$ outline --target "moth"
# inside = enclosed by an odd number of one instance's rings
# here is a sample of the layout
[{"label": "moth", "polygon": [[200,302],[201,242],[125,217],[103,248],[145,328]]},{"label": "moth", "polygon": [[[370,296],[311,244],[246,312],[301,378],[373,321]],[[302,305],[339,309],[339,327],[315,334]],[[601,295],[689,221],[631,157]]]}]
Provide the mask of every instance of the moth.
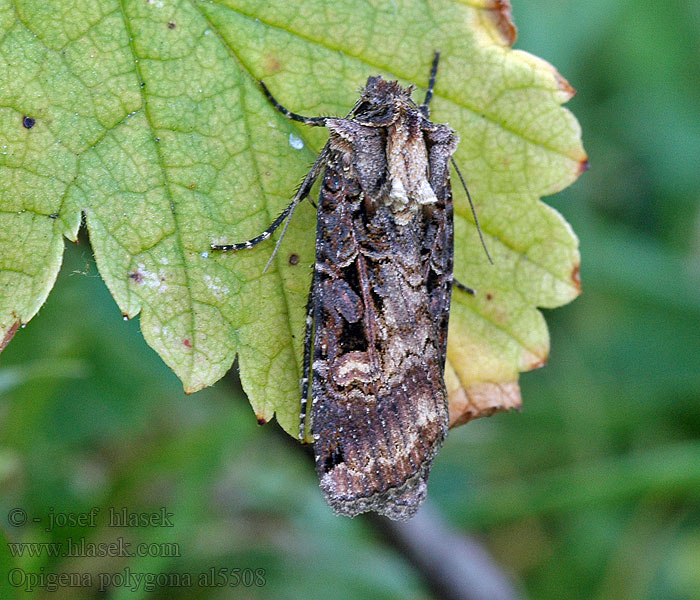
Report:
[{"label": "moth", "polygon": [[[315,181],[323,174],[318,205],[315,264],[307,308],[301,388],[300,440],[305,440],[310,426],[320,487],[334,512],[350,516],[371,510],[396,520],[405,520],[414,515],[426,497],[427,481],[432,463],[448,431],[448,403],[444,380],[450,302],[453,283],[453,206],[449,166],[459,138],[448,126],[431,122],[428,115],[440,56],[436,51],[424,102],[418,106],[411,98],[414,87],[404,88],[379,76],[369,77],[359,99],[345,118],[299,116],[281,106],[261,81],[261,88],[275,108],[292,120],[329,129],[329,138],[290,204],[264,233],[244,243],[211,246],[216,250],[239,250],[252,247],[265,240],[286,220],[276,251],[297,205],[308,196]],[[311,421],[306,421],[310,377],[311,381]]]}]

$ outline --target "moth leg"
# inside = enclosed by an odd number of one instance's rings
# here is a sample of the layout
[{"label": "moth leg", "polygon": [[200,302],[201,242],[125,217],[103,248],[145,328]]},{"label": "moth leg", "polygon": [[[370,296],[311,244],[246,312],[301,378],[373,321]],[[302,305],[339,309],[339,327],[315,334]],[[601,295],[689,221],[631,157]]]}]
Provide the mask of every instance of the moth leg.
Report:
[{"label": "moth leg", "polygon": [[476,291],[474,289],[467,286],[463,284],[456,279],[453,278],[453,286],[463,291],[468,294],[472,295],[476,295]]},{"label": "moth leg", "polygon": [[327,143],[308,172],[293,199],[285,209],[265,231],[256,237],[244,242],[234,244],[222,245],[212,244],[210,249],[222,251],[237,250],[250,248],[269,238],[272,234],[286,219],[286,223],[274,249],[263,271],[263,274],[267,271],[273,259],[277,252],[286,232],[293,213],[297,205],[308,196],[317,178],[326,165],[330,151]]},{"label": "moth leg", "polygon": [[272,95],[266,86],[262,81],[259,81],[261,87],[267,98],[274,107],[287,118],[312,126],[326,126],[326,117],[305,117],[292,112],[280,104]]},{"label": "moth leg", "polygon": [[316,276],[314,270],[314,281],[311,285],[307,302],[304,341],[304,349],[301,384],[302,391],[301,400],[299,438],[302,443],[305,439],[306,433],[306,420],[308,396],[311,367],[311,355],[313,324],[313,303],[315,282]]},{"label": "moth leg", "polygon": [[212,250],[223,251],[234,251],[251,248],[268,239],[287,217],[292,210],[296,201],[296,197],[273,222],[267,229],[257,236],[244,242],[220,245],[214,244],[210,245]]},{"label": "moth leg", "polygon": [[[263,274],[267,271],[275,255],[286,232],[293,213],[297,205],[308,196],[315,181],[325,166],[329,155],[329,146],[326,144],[289,205],[284,210],[266,230],[256,237],[241,243],[227,244],[212,244],[210,249],[220,251],[234,251],[251,248],[271,237],[275,230],[286,220],[286,224],[264,269]],[[326,126],[326,117],[316,117],[310,118],[299,115],[290,111],[280,104],[272,95],[264,83],[260,81],[261,88],[268,99],[275,108],[288,118],[298,121],[311,126]]]},{"label": "moth leg", "polygon": [[429,105],[432,99],[438,66],[440,56],[440,52],[436,50],[431,69],[429,83],[424,102],[420,107],[421,112],[426,119],[428,119],[430,115],[430,110]]}]

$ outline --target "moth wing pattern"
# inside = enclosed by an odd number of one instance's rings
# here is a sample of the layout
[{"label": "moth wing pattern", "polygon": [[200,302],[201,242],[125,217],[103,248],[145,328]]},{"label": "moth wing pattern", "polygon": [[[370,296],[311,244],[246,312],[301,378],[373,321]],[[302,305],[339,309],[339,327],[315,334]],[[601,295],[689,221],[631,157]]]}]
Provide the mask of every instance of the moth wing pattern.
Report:
[{"label": "moth wing pattern", "polygon": [[401,116],[389,130],[348,119],[328,119],[330,154],[322,185],[318,209],[317,248],[312,294],[315,333],[312,376],[312,424],[317,470],[326,499],[336,512],[351,516],[370,510],[400,521],[412,517],[426,497],[428,472],[448,430],[447,396],[443,380],[452,276],[452,201],[449,178],[449,162],[458,140],[450,128],[428,122],[410,100],[410,90],[403,90],[396,83],[370,77],[365,95],[384,93],[401,99]]},{"label": "moth wing pattern", "polygon": [[264,233],[244,243],[211,246],[219,251],[247,249],[269,238],[309,193],[315,180],[323,172],[318,208],[315,265],[308,302],[303,361],[300,439],[305,439],[308,386],[311,377],[311,428],[317,470],[326,500],[337,513],[353,516],[370,510],[399,521],[412,517],[426,498],[427,480],[432,463],[448,431],[448,408],[444,377],[453,265],[453,213],[449,166],[459,139],[451,128],[429,121],[429,107],[440,54],[436,51],[425,101],[419,108],[411,99],[413,87],[403,88],[396,82],[370,76],[359,100],[346,118],[302,117],[281,106],[261,82],[261,88],[275,108],[294,121],[329,128],[329,139],[289,206]]},{"label": "moth wing pattern", "polygon": [[430,184],[435,192],[437,200],[433,211],[428,216],[423,238],[425,254],[429,259],[425,266],[426,280],[426,289],[430,302],[431,309],[441,346],[443,359],[443,374],[446,358],[448,328],[453,280],[454,242],[454,227],[453,202],[448,161],[451,161],[459,139],[452,130],[444,126],[435,126],[435,130],[427,132],[427,137],[431,146],[429,153],[429,162],[431,166]]}]

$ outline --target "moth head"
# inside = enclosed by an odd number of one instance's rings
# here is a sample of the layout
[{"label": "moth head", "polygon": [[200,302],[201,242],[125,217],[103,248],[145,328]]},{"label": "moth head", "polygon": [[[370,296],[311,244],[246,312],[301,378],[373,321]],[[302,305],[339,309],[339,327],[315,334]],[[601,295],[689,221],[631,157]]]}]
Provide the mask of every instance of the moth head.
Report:
[{"label": "moth head", "polygon": [[391,125],[399,118],[402,108],[407,102],[413,104],[410,98],[413,86],[405,89],[400,86],[397,81],[385,81],[381,76],[370,76],[360,98],[353,111],[354,120],[369,126],[384,127]]}]

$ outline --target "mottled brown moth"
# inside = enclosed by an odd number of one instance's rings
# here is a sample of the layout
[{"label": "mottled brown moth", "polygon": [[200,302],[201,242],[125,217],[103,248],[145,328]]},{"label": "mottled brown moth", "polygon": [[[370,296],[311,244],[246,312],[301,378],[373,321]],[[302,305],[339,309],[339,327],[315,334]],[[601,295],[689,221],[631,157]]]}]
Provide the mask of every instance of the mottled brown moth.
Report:
[{"label": "mottled brown moth", "polygon": [[328,502],[336,512],[351,516],[371,510],[400,521],[412,517],[426,497],[427,475],[448,430],[448,407],[444,376],[450,302],[453,280],[453,212],[449,165],[459,139],[450,127],[429,121],[429,112],[439,57],[436,52],[425,101],[418,107],[411,98],[413,86],[406,88],[377,76],[369,77],[360,97],[346,118],[302,117],[281,106],[261,81],[262,89],[275,108],[292,120],[329,129],[329,139],[289,205],[264,233],[244,243],[212,246],[216,250],[238,250],[252,247],[270,237],[309,193],[316,179],[323,173],[318,209],[315,263],[307,310],[301,390],[300,439],[305,440],[309,378],[311,374],[311,429],[320,484]]}]

